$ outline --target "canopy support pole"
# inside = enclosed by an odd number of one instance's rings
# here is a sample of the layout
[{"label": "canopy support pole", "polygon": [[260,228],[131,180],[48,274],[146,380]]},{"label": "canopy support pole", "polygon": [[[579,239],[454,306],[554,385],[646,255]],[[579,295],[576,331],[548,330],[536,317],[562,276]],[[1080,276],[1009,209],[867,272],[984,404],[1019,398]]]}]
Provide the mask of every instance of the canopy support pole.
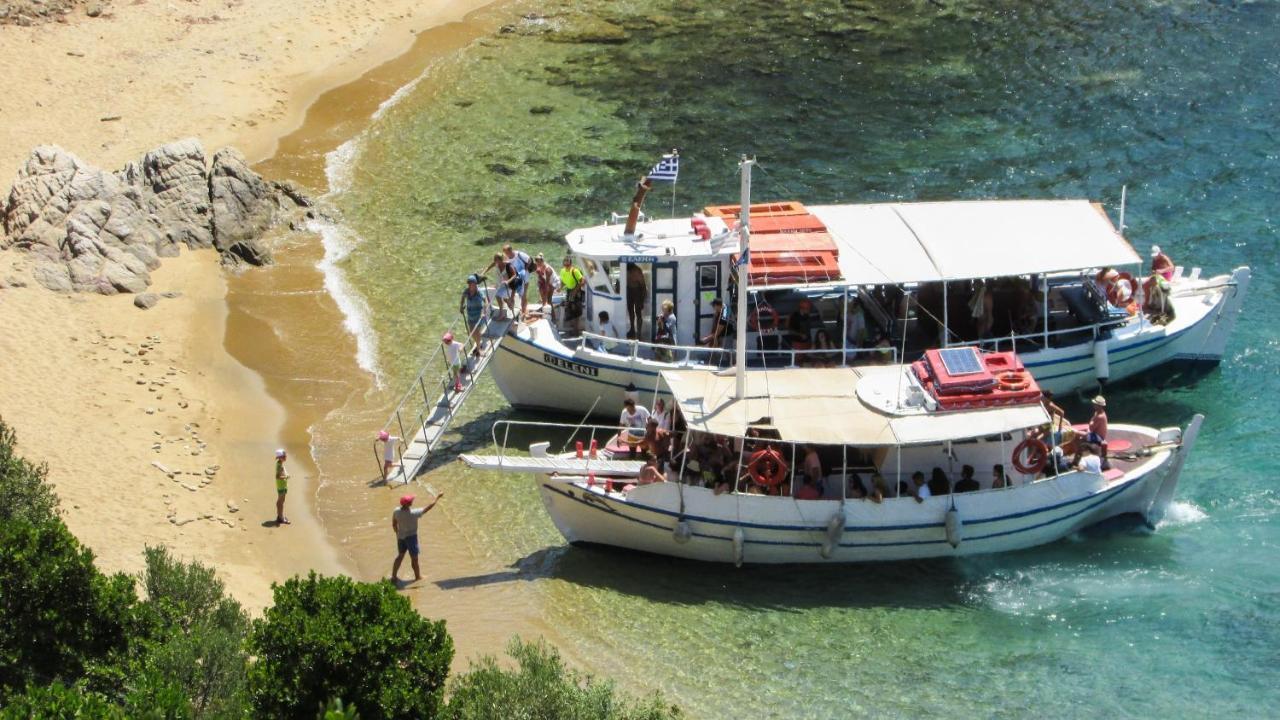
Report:
[{"label": "canopy support pole", "polygon": [[943,279],[943,329],[942,348],[949,347],[949,342],[951,334],[949,328],[949,311],[948,288],[949,283]]},{"label": "canopy support pole", "polygon": [[751,185],[751,169],[755,161],[744,156],[740,162],[741,178],[741,199],[739,223],[740,250],[738,264],[737,332],[735,338],[736,358],[735,399],[744,399],[746,391],[746,330],[748,326],[748,308],[747,310],[749,247],[749,216]]},{"label": "canopy support pole", "polygon": [[1040,276],[1040,281],[1042,296],[1043,318],[1043,348],[1048,350],[1049,344],[1049,308],[1048,297],[1049,293],[1047,279],[1047,274],[1043,273]]}]

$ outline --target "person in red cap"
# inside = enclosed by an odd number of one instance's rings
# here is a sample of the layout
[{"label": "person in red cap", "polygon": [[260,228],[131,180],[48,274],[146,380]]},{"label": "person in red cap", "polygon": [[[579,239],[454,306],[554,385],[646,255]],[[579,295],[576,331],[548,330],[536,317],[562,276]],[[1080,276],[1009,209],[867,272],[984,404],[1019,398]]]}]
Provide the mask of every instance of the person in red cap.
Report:
[{"label": "person in red cap", "polygon": [[410,555],[415,581],[420,580],[418,528],[419,519],[438,503],[443,494],[442,492],[425,508],[413,508],[414,495],[408,494],[400,498],[400,506],[392,514],[392,525],[397,537],[397,555],[394,561],[391,579],[394,584],[399,582],[398,574],[406,551]]},{"label": "person in red cap", "polygon": [[462,388],[462,380],[463,366],[466,357],[464,344],[456,341],[451,332],[446,332],[442,337],[442,345],[444,349],[445,359],[452,379],[455,392],[460,392]]}]

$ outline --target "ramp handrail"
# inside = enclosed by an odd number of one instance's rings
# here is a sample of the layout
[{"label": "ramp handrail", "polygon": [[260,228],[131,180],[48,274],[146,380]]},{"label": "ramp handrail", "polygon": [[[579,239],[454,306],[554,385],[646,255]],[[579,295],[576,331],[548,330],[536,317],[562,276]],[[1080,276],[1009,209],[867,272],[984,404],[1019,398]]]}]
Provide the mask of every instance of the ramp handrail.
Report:
[{"label": "ramp handrail", "polygon": [[[444,347],[441,343],[435,343],[435,348],[421,367],[408,389],[398,402],[380,430],[401,438],[396,447],[400,471],[404,472],[404,452],[419,430],[427,433],[427,419],[436,405],[429,395],[425,385],[425,376],[437,362],[441,362],[445,368],[439,384],[444,393],[451,387],[452,369],[444,361],[443,353]],[[493,308],[492,298],[493,292],[484,275],[479,275],[479,287],[484,299],[484,306],[476,335],[483,339],[490,326]],[[467,328],[464,310],[448,326],[445,331],[462,340],[464,357],[469,357],[476,347]],[[414,433],[408,433],[405,423],[408,409],[416,409],[411,418]],[[375,440],[375,457],[380,473],[384,472],[384,457],[376,452]],[[405,482],[411,479],[406,477]]]}]

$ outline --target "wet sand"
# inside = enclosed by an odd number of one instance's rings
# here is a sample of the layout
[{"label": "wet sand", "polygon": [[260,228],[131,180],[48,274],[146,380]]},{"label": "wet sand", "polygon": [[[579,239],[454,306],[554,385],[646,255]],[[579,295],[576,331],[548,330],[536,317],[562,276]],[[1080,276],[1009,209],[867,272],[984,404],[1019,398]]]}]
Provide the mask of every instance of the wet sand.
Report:
[{"label": "wet sand", "polygon": [[[380,388],[372,375],[357,366],[355,338],[344,329],[342,311],[324,288],[324,275],[316,268],[325,253],[317,235],[293,233],[284,236],[276,254],[277,265],[267,272],[250,272],[229,281],[227,348],[238,360],[262,375],[268,391],[286,410],[283,435],[289,443],[310,444],[316,454],[305,468],[321,477],[317,503],[326,538],[337,548],[352,576],[369,582],[389,577],[395,548],[389,517],[402,493],[415,493],[421,504],[429,498],[428,485],[447,492],[444,501],[426,517],[421,527],[423,580],[403,588],[422,614],[447,621],[457,649],[455,667],[480,653],[501,654],[510,638],[554,635],[544,622],[540,605],[521,590],[529,576],[496,560],[463,533],[450,515],[468,490],[427,474],[411,487],[382,484],[373,439],[403,390],[395,378]],[[324,191],[325,155],[364,130],[379,106],[435,63],[447,61],[448,55],[496,28],[503,18],[502,8],[486,8],[461,21],[423,32],[411,51],[357,80],[324,93],[308,111],[300,130],[280,139],[278,153],[254,167],[268,177],[290,179],[315,191]],[[418,91],[432,92],[430,72],[419,81]],[[444,463],[453,455],[448,444],[438,452]],[[406,559],[401,578],[413,576]]]}]

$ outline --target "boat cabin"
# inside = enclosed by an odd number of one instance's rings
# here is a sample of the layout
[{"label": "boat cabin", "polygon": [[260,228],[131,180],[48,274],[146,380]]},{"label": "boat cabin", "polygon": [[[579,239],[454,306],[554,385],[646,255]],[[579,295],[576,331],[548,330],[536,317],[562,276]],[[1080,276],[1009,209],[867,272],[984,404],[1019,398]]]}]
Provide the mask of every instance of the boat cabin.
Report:
[{"label": "boat cabin", "polygon": [[1087,342],[1128,321],[1134,309],[1109,297],[1096,276],[1110,268],[1141,269],[1141,259],[1098,206],[1083,200],[1030,200],[806,206],[794,201],[753,204],[750,215],[750,247],[744,263],[737,233],[739,206],[711,206],[690,218],[642,221],[630,235],[620,223],[575,230],[566,236],[566,244],[589,282],[586,330],[593,331],[600,310],[626,334],[630,307],[641,316],[636,341],[652,343],[664,301],[672,302],[677,320],[676,346],[694,346],[711,334],[717,320],[711,302],[720,297],[734,318],[739,269],[745,268],[750,315],[746,328],[751,365],[841,365],[857,361],[860,355],[882,362],[918,357],[926,348],[976,343],[1026,352]]},{"label": "boat cabin", "polygon": [[[795,495],[805,483],[807,454],[818,455],[823,473],[814,490],[824,498],[861,497],[879,490],[882,499],[913,495],[913,475],[934,480],[934,489],[949,493],[966,475],[965,466],[972,468],[972,491],[1020,486],[1041,478],[1041,470],[1056,475],[1056,467],[1021,470],[1012,462],[1027,434],[1050,423],[1037,386],[1012,353],[985,354],[969,346],[935,352],[915,365],[749,371],[744,398],[734,396],[735,378],[706,370],[663,371],[663,380],[675,397],[676,427],[686,440],[672,459],[673,472],[685,482],[748,494]],[[1007,485],[996,481],[992,470],[998,465]],[[762,469],[759,457],[771,463]]]}]

